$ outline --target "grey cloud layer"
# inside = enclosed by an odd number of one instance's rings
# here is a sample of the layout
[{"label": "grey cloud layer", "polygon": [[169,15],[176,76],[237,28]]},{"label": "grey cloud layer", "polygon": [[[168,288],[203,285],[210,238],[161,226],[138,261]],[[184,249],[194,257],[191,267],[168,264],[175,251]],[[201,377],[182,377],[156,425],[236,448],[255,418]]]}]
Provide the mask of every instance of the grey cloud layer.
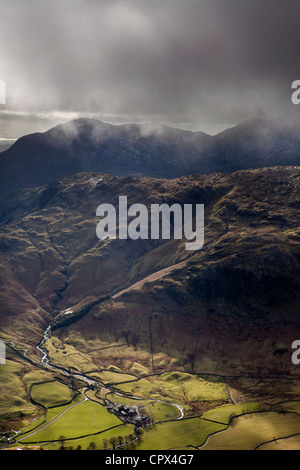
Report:
[{"label": "grey cloud layer", "polygon": [[213,122],[235,122],[257,113],[297,113],[290,101],[290,87],[293,80],[300,79],[299,60],[300,55],[299,0],[129,0],[125,1],[77,0],[0,0],[0,59],[2,79],[6,81],[11,109],[32,112],[51,110],[106,113],[126,116],[130,119],[154,117],[174,122],[181,121],[200,123],[206,120]]}]

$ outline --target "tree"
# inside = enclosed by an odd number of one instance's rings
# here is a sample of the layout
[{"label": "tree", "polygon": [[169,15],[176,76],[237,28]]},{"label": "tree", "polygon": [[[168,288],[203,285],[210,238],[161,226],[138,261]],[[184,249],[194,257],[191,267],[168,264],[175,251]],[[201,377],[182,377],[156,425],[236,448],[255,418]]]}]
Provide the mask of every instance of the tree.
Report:
[{"label": "tree", "polygon": [[107,439],[103,439],[103,446],[104,450],[106,450],[108,445],[108,440]]},{"label": "tree", "polygon": [[140,442],[143,432],[143,430],[139,427],[136,426],[134,429],[135,434],[138,441],[139,442]]},{"label": "tree", "polygon": [[62,435],[59,437],[59,442],[60,440],[61,444],[60,450],[65,450],[64,443],[64,442],[66,438]]},{"label": "tree", "polygon": [[116,437],[112,437],[110,440],[110,442],[113,448],[114,449],[116,445],[117,441]]}]

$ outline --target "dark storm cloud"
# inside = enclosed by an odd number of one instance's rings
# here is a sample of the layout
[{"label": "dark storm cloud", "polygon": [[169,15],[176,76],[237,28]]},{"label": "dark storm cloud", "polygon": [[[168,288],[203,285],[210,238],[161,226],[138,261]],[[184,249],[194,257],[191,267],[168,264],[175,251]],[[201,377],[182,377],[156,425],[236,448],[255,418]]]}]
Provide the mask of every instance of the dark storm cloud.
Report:
[{"label": "dark storm cloud", "polygon": [[300,0],[129,0],[125,1],[77,0],[14,0],[10,2],[0,0],[0,50],[1,78],[7,82],[7,110],[22,111],[29,113],[96,113],[113,118],[133,120],[159,119],[174,122],[188,122],[199,128],[204,123],[235,123],[259,113],[275,115],[296,112],[290,100],[292,80],[299,79],[300,33],[298,22],[300,15]]}]

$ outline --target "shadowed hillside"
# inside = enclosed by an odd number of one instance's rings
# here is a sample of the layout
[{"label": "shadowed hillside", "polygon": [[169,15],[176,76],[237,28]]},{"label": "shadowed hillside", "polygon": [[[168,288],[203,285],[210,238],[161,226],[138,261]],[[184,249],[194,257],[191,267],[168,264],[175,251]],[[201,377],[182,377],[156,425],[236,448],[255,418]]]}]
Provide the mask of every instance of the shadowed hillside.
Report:
[{"label": "shadowed hillside", "polygon": [[[290,347],[299,330],[300,272],[299,192],[300,174],[298,168],[279,168],[250,170],[227,175],[187,176],[172,180],[159,180],[148,178],[117,177],[103,174],[83,173],[55,180],[47,186],[17,192],[1,200],[1,276],[2,284],[1,329],[10,337],[37,345],[46,327],[51,324],[56,334],[65,338],[74,330],[91,339],[101,338],[112,342],[120,339],[151,354],[161,352],[176,360],[179,366],[191,371],[234,373],[239,370],[260,374],[286,373],[292,367]],[[202,251],[185,251],[185,240],[99,240],[96,235],[96,208],[102,203],[118,204],[118,195],[128,195],[128,205],[139,202],[149,206],[153,203],[205,204],[205,243]],[[152,364],[154,370],[161,371],[166,365]]]}]

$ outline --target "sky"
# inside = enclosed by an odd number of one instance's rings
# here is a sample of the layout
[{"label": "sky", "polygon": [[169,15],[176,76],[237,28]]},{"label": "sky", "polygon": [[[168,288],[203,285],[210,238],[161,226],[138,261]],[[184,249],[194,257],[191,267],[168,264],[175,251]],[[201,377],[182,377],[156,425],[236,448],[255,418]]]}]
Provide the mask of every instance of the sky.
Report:
[{"label": "sky", "polygon": [[114,123],[131,122],[163,122],[176,127],[214,134],[248,119],[263,117],[300,120],[300,108],[291,103],[291,83],[300,78],[300,0],[0,0],[0,79],[6,83],[6,104],[0,104],[0,139],[15,139],[30,132],[44,131],[59,123],[79,117],[91,117]]}]

